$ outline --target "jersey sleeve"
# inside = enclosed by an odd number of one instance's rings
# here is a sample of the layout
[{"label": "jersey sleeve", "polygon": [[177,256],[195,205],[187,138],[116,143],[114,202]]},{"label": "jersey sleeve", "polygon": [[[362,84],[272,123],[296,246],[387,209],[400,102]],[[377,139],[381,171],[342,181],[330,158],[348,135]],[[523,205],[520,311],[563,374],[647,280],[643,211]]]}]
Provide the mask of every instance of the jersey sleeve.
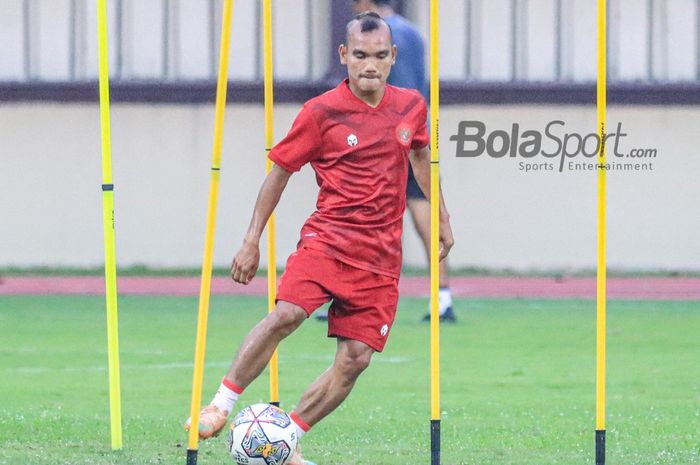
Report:
[{"label": "jersey sleeve", "polygon": [[421,107],[417,114],[416,126],[417,128],[411,144],[411,149],[420,149],[425,147],[429,144],[430,136],[427,126],[427,107],[423,99],[421,97],[420,102]]},{"label": "jersey sleeve", "polygon": [[297,172],[307,163],[311,161],[319,155],[321,146],[321,140],[319,128],[311,110],[306,104],[297,116],[287,136],[272,148],[269,155],[270,160],[284,169],[291,172]]}]

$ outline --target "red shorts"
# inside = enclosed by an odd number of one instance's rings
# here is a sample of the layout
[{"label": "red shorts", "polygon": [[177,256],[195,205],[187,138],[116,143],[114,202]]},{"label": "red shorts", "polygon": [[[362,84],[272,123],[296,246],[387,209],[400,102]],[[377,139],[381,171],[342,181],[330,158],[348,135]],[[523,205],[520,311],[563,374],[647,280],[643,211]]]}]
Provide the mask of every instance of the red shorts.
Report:
[{"label": "red shorts", "polygon": [[383,349],[395,318],[398,298],[398,279],[364,270],[346,264],[320,251],[302,247],[289,256],[284,273],[280,279],[277,300],[285,301],[300,306],[310,315],[323,304],[331,300],[333,301],[329,309],[328,336],[362,341],[380,353]]}]

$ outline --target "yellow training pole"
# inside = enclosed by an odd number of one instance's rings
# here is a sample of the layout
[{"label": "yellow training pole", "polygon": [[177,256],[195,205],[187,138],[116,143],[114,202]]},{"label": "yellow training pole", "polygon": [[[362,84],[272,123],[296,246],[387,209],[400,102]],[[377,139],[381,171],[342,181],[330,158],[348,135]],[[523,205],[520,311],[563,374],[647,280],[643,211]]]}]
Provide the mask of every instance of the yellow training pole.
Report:
[{"label": "yellow training pole", "polygon": [[224,0],[219,59],[219,69],[217,86],[212,164],[203,262],[202,267],[196,342],[190,417],[191,423],[188,440],[187,465],[196,465],[197,459],[199,424],[199,413],[201,401],[209,304],[211,282],[213,249],[220,174],[220,167],[228,78],[228,61],[233,5],[233,0]]},{"label": "yellow training pole", "polygon": [[[274,141],[273,110],[274,101],[273,96],[273,67],[272,44],[272,0],[263,0],[264,60],[264,103],[265,125],[265,145],[266,155],[270,152]],[[274,211],[267,222],[268,270],[268,312],[272,312],[275,306],[276,294],[276,256],[275,217]],[[270,377],[270,403],[279,407],[279,386],[278,351],[276,348],[269,363]],[[272,161],[266,156],[266,174],[272,169]]]},{"label": "yellow training pole", "polygon": [[598,129],[601,139],[599,148],[598,181],[597,280],[597,320],[596,329],[597,339],[596,362],[596,465],[605,465],[605,420],[606,332],[606,149],[605,145],[606,121],[606,0],[598,0],[598,64],[597,87],[597,113]]},{"label": "yellow training pole", "polygon": [[430,258],[430,307],[431,373],[431,465],[439,465],[440,461],[440,333],[439,306],[439,210],[440,200],[439,177],[439,114],[440,110],[439,95],[439,0],[430,0],[430,103],[431,155],[430,209],[431,215]]},{"label": "yellow training pole", "polygon": [[102,185],[103,203],[103,220],[105,255],[105,270],[108,352],[108,361],[110,404],[111,432],[111,446],[113,450],[122,449],[122,438],[119,353],[118,340],[118,318],[115,243],[114,218],[114,189],[112,178],[110,115],[107,27],[106,0],[97,0],[98,30],[99,80],[101,135],[103,181]]}]

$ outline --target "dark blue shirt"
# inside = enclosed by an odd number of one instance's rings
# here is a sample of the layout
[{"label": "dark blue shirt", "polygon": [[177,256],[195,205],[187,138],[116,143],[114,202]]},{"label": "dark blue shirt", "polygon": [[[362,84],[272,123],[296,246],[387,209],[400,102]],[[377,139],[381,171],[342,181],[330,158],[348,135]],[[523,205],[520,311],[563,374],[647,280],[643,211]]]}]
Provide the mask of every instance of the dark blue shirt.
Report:
[{"label": "dark blue shirt", "polygon": [[394,44],[397,46],[397,58],[388,79],[388,83],[395,86],[417,90],[427,99],[427,90],[425,74],[424,44],[419,31],[415,25],[400,15],[396,14],[384,18],[392,30]]}]

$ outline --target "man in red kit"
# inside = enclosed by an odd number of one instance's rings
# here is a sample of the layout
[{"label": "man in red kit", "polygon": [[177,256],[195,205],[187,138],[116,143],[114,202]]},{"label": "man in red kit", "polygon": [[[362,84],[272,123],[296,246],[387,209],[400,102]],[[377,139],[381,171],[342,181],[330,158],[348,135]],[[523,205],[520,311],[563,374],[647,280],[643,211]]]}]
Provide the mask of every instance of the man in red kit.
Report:
[{"label": "man in red kit", "polygon": [[[306,390],[291,417],[300,438],[314,425],[337,408],[349,394],[359,375],[367,368],[374,352],[382,352],[394,320],[398,298],[398,282],[402,259],[401,240],[403,216],[406,205],[406,184],[409,160],[421,188],[429,196],[429,137],[426,127],[426,104],[417,91],[398,88],[385,84],[396,55],[389,26],[376,13],[362,13],[347,24],[346,43],[339,47],[340,60],[348,69],[348,78],[334,89],[309,101],[304,105],[287,136],[272,149],[269,156],[275,165],[261,187],[248,231],[232,265],[232,280],[245,284],[251,281],[259,265],[259,243],[263,230],[291,175],[308,162],[312,165],[320,188],[316,209],[303,226],[297,249],[288,259],[285,271],[280,280],[276,306],[246,337],[212,402],[201,410],[199,429],[202,440],[216,435],[224,426],[238,396],[263,371],[279,342],[290,334],[320,306],[330,301],[328,336],[338,339],[334,364]],[[440,259],[446,257],[453,243],[449,217],[441,196],[440,201]],[[306,464],[297,451],[289,464]]]}]

